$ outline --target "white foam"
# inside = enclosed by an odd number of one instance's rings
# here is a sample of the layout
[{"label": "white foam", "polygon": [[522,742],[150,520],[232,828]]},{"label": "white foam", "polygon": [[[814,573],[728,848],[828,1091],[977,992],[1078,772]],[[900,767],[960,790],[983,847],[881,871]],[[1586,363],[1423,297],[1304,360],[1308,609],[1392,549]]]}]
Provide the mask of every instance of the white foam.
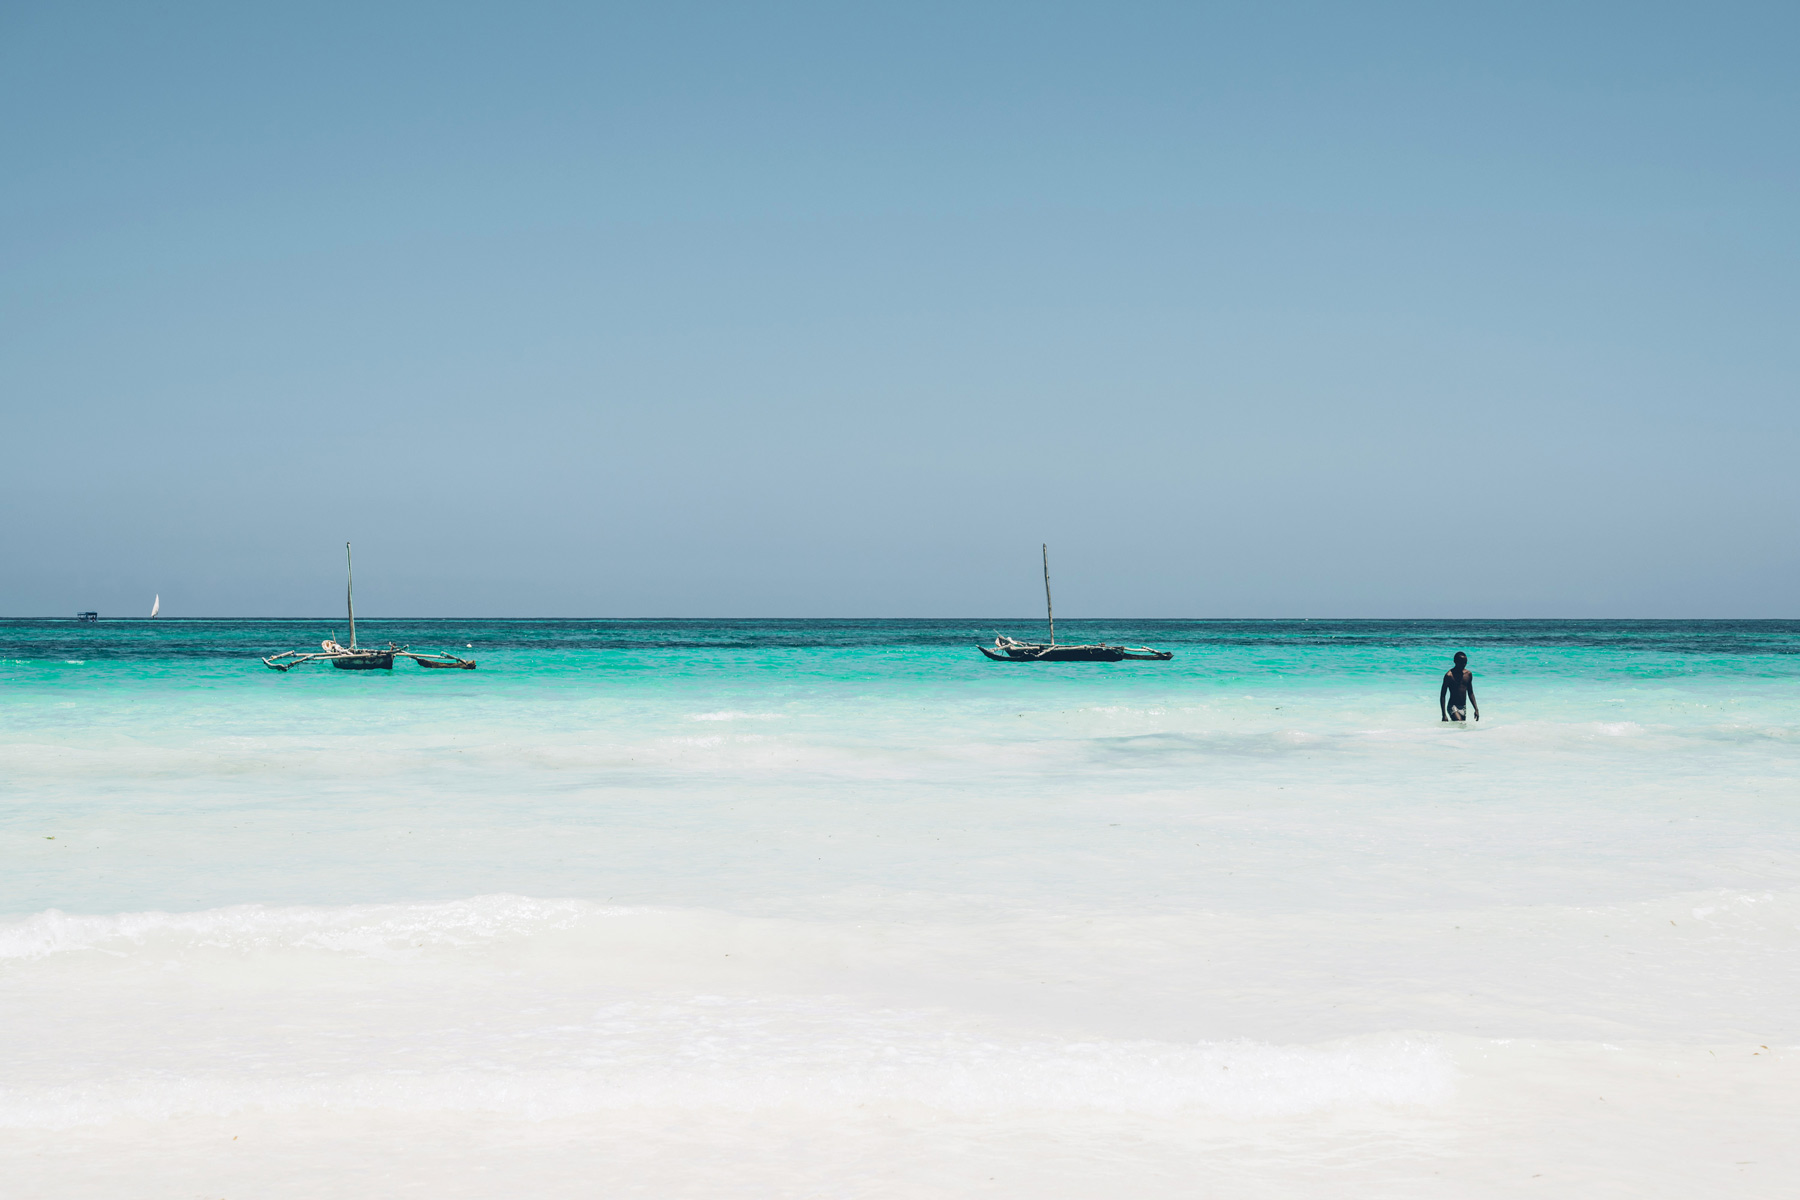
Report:
[{"label": "white foam", "polygon": [[425,945],[462,946],[572,925],[584,915],[612,909],[576,900],[544,900],[512,895],[492,895],[435,904],[324,906],[241,905],[189,913],[145,912],[110,915],[71,915],[53,909],[18,920],[0,922],[0,960],[38,958],[75,951],[96,950],[117,953],[127,947],[154,946],[163,951],[200,947],[244,952],[283,948],[305,948],[364,955],[386,955]]},{"label": "white foam", "polygon": [[1433,1041],[1394,1034],[1318,1046],[1053,1034],[940,1004],[903,1006],[822,993],[818,983],[854,984],[850,967],[917,974],[937,955],[959,956],[1013,940],[1010,933],[971,942],[956,922],[923,931],[923,950],[891,927],[749,918],[710,910],[633,908],[493,894],[445,903],[291,907],[244,905],[199,912],[78,916],[52,911],[0,924],[0,1002],[7,1006],[8,1073],[0,1090],[0,1127],[49,1129],[135,1118],[266,1111],[494,1112],[535,1119],[632,1108],[839,1111],[849,1106],[911,1106],[949,1113],[1088,1112],[1173,1115],[1192,1110],[1247,1117],[1292,1115],[1340,1105],[1435,1105],[1451,1094],[1451,1060]]},{"label": "white foam", "polygon": [[450,1071],[409,1069],[208,1074],[172,1077],[166,1072],[38,1088],[0,1087],[0,1127],[54,1129],[132,1118],[164,1119],[196,1114],[312,1110],[405,1113],[479,1111],[537,1120],[622,1109],[840,1111],[851,1106],[919,1107],[962,1116],[1079,1111],[1166,1116],[1197,1110],[1240,1118],[1293,1116],[1341,1106],[1427,1106],[1444,1103],[1455,1090],[1450,1055],[1428,1041],[1396,1037],[1342,1047],[1281,1047],[1242,1042],[1180,1045],[1146,1042],[1051,1043],[990,1040],[928,1027],[902,1030],[894,1020],[861,1027],[841,1020],[816,1024],[803,1054],[785,1041],[787,1030],[729,1019],[686,1030],[687,1039],[675,1045],[620,1043],[618,1027],[598,1026],[593,1043],[570,1051],[566,1065],[521,1068],[492,1052]]},{"label": "white foam", "polygon": [[785,719],[786,714],[776,713],[756,713],[732,710],[693,714],[688,719],[698,721],[776,720]]}]

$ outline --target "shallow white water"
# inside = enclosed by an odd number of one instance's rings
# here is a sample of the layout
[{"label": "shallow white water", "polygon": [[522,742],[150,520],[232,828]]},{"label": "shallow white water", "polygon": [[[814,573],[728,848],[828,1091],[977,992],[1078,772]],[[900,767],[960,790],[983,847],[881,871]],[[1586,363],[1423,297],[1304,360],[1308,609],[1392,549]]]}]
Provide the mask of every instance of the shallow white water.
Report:
[{"label": "shallow white water", "polygon": [[1408,691],[1312,650],[1309,665],[1180,659],[1184,672],[1017,675],[863,646],[626,677],[564,661],[490,661],[456,680],[247,677],[232,664],[69,665],[64,654],[7,677],[0,936],[0,1150],[19,1195],[1218,1195],[1783,1195],[1800,1168],[1790,1117],[1800,1096],[1799,705],[1784,660],[1665,669],[1654,651],[1587,651],[1493,675],[1476,728],[1436,723],[1432,676]]}]

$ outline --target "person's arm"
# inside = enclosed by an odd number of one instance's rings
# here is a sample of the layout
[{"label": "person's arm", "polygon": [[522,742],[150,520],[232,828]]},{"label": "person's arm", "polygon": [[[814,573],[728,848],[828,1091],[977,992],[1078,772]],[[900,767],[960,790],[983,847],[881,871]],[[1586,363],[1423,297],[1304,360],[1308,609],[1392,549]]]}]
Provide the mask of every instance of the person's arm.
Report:
[{"label": "person's arm", "polygon": [[1468,672],[1465,680],[1471,711],[1475,720],[1479,721],[1480,717],[1478,704],[1476,700],[1472,672]]},{"label": "person's arm", "polygon": [[1450,686],[1450,676],[1447,672],[1441,684],[1440,689],[1439,701],[1440,707],[1440,716],[1442,721],[1448,721],[1448,717],[1445,708],[1445,699],[1448,693]]}]

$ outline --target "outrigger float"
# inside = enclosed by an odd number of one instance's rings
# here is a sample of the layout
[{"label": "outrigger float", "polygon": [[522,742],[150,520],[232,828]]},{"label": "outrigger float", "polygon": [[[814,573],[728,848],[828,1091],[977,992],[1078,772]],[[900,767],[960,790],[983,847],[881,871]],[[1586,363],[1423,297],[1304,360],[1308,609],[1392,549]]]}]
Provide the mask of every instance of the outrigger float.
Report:
[{"label": "outrigger float", "polygon": [[1144,660],[1165,661],[1173,658],[1173,653],[1144,647],[1115,646],[1103,643],[1078,645],[1056,643],[1047,561],[1047,543],[1043,547],[1044,574],[1049,643],[1026,642],[997,634],[993,648],[976,646],[989,659],[1004,662],[1111,662],[1126,660]]},{"label": "outrigger float", "polygon": [[385,648],[360,648],[357,643],[353,601],[353,576],[351,568],[351,544],[346,542],[347,585],[346,596],[351,642],[349,646],[342,645],[333,638],[324,640],[319,651],[289,651],[262,658],[263,663],[272,669],[284,672],[301,663],[324,661],[336,668],[349,670],[392,669],[396,657],[408,658],[427,668],[473,670],[477,662],[442,652],[412,652],[409,648],[389,642]]}]

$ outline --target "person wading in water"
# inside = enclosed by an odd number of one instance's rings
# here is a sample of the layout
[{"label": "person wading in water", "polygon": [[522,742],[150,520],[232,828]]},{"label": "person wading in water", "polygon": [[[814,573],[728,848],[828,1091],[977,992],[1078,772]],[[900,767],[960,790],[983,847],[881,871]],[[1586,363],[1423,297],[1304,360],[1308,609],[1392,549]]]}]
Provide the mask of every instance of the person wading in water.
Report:
[{"label": "person wading in water", "polygon": [[1440,711],[1442,720],[1461,722],[1467,719],[1465,710],[1472,710],[1475,720],[1479,721],[1479,708],[1474,693],[1472,672],[1467,669],[1467,655],[1459,651],[1454,656],[1454,666],[1445,674],[1440,690]]}]

